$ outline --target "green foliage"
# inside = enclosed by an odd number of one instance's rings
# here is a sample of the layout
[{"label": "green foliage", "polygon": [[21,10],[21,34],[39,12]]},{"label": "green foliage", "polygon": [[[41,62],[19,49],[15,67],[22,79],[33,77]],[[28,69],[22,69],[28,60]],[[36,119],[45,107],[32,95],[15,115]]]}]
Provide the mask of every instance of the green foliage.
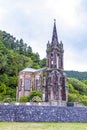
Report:
[{"label": "green foliage", "polygon": [[2,101],[5,103],[11,103],[12,101],[13,100],[9,97],[7,98],[6,98]]},{"label": "green foliage", "polygon": [[9,87],[14,89],[16,84],[17,84],[18,80],[18,77],[16,76],[10,76],[9,78],[9,82],[10,81],[8,85]]},{"label": "green foliage", "polygon": [[82,82],[74,78],[68,78],[68,82],[70,85],[71,83],[75,90],[76,88],[77,92],[78,90],[81,95],[87,94],[87,85],[86,85]]},{"label": "green foliage", "polygon": [[32,54],[32,49],[29,45],[27,51],[27,56],[30,56],[31,58]]},{"label": "green foliage", "polygon": [[9,80],[8,75],[4,73],[5,74],[0,75],[0,83],[4,83],[7,87],[9,84]]},{"label": "green foliage", "polygon": [[70,93],[68,93],[68,102],[79,102],[79,95]]},{"label": "green foliage", "polygon": [[4,96],[3,97],[0,93],[0,102],[3,102]]},{"label": "green foliage", "polygon": [[86,80],[87,78],[87,72],[83,72],[73,71],[65,71],[65,72],[67,76],[67,77],[71,78],[75,78],[79,80]]},{"label": "green foliage", "polygon": [[71,102],[77,102],[82,103],[87,106],[87,86],[86,82],[87,84],[86,80],[84,81],[80,81],[74,78],[69,78],[67,79],[68,93],[68,101]]},{"label": "green foliage", "polygon": [[41,102],[42,101],[40,97],[39,96],[35,96],[32,98],[32,102]]},{"label": "green foliage", "polygon": [[79,94],[73,94],[69,93],[68,96],[68,101],[71,102],[77,102],[82,103],[87,106],[87,96],[83,95],[83,96]]},{"label": "green foliage", "polygon": [[1,83],[0,90],[0,95],[5,95],[6,93],[6,85],[3,83]]},{"label": "green foliage", "polygon": [[41,68],[46,67],[46,58],[43,58],[40,62],[40,66]]},{"label": "green foliage", "polygon": [[[38,53],[33,53],[32,49],[28,44],[24,43],[23,39],[18,40],[13,36],[8,33],[7,33],[4,31],[0,31],[0,88],[1,92],[0,95],[1,95],[5,98],[6,95],[10,95],[11,98],[15,98],[16,94],[16,88],[18,81],[17,82],[18,78],[18,75],[19,71],[27,67],[29,67],[39,69],[40,67],[40,57]],[[4,86],[5,86],[7,87],[2,87],[3,86],[2,84],[4,84]]]},{"label": "green foliage", "polygon": [[71,94],[74,90],[73,86],[71,85],[73,84],[67,83],[68,89],[70,93],[71,91]]},{"label": "green foliage", "polygon": [[78,102],[82,103],[87,106],[87,96],[83,95],[84,96],[80,96],[80,101]]},{"label": "green foliage", "polygon": [[14,88],[7,87],[6,91],[6,95],[8,95],[12,98],[14,98],[12,99],[16,98],[16,89]]},{"label": "green foliage", "polygon": [[87,85],[87,80],[81,80],[83,83]]},{"label": "green foliage", "polygon": [[[4,31],[0,31],[0,100],[2,100],[5,98],[9,98],[5,96],[8,95],[9,95],[10,98],[15,98],[16,94],[16,90],[18,75],[19,71],[27,67],[30,67],[38,69],[46,66],[46,58],[45,58],[41,60],[40,61],[40,57],[38,53],[34,53],[31,48],[29,44],[29,47],[28,44],[24,43],[23,39],[18,40],[13,36],[8,33],[7,33]],[[67,76],[70,77],[74,77],[67,80],[67,84],[69,93],[69,101],[77,101],[82,102],[85,104],[86,104],[87,96],[87,72],[70,71],[66,71]],[[41,96],[35,92],[31,95],[31,96],[29,100],[31,100],[34,96],[38,96],[41,98],[43,97]],[[81,81],[77,80],[78,79],[82,80]],[[77,79],[75,79],[76,77]]]},{"label": "green foliage", "polygon": [[31,99],[35,96],[37,96],[41,98],[42,100],[42,93],[40,91],[34,90],[30,93],[28,100],[31,101],[33,100]]},{"label": "green foliage", "polygon": [[28,96],[23,96],[21,97],[20,98],[20,102],[28,102]]}]

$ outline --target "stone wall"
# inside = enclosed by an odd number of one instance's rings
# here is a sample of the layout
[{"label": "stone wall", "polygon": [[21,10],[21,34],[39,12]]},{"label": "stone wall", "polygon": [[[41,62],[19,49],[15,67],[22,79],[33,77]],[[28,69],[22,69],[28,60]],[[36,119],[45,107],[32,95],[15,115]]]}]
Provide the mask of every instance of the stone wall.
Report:
[{"label": "stone wall", "polygon": [[14,104],[6,105],[8,104],[3,105],[5,104],[0,104],[0,121],[9,121],[14,122],[12,121],[19,122],[87,122],[87,107],[66,107],[50,106],[38,106],[22,105]]}]

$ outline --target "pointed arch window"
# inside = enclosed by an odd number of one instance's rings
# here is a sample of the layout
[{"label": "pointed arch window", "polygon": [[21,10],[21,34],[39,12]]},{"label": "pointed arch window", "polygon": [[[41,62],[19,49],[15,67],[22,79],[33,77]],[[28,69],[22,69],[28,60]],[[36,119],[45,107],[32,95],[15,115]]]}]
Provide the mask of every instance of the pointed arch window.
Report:
[{"label": "pointed arch window", "polygon": [[51,68],[53,68],[53,58],[51,61]]},{"label": "pointed arch window", "polygon": [[36,90],[38,90],[39,84],[39,79],[36,79]]},{"label": "pointed arch window", "polygon": [[22,88],[22,85],[23,81],[21,78],[19,81],[19,90],[23,89]]},{"label": "pointed arch window", "polygon": [[30,90],[31,86],[31,82],[30,79],[25,79],[25,90]]}]

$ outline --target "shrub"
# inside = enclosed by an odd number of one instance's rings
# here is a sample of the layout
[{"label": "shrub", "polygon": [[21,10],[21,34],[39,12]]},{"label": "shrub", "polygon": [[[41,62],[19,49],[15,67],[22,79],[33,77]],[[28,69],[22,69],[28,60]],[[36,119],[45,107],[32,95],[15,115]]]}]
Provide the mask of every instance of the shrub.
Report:
[{"label": "shrub", "polygon": [[6,93],[6,86],[3,82],[0,86],[0,95],[5,95]]},{"label": "shrub", "polygon": [[8,103],[12,102],[12,100],[9,96],[7,99],[6,97],[3,101],[4,103]]},{"label": "shrub", "polygon": [[74,89],[72,85],[73,84],[67,83],[68,89],[68,91],[72,93]]},{"label": "shrub", "polygon": [[20,98],[20,102],[28,102],[28,96],[23,96],[21,97]]},{"label": "shrub", "polygon": [[32,102],[41,102],[42,101],[40,97],[39,96],[35,96],[32,98]]},{"label": "shrub", "polygon": [[78,94],[72,94],[74,93],[70,94],[72,93],[68,93],[68,102],[78,102],[84,104],[86,107],[87,105],[87,96]]},{"label": "shrub", "polygon": [[84,95],[84,94],[87,95],[87,85],[80,81],[74,78],[68,78],[68,84],[72,84],[72,85],[75,90],[79,91],[79,94]]},{"label": "shrub", "polygon": [[72,93],[68,93],[68,102],[79,102],[79,96],[81,95],[77,94],[72,94],[74,93],[70,94]]},{"label": "shrub", "polygon": [[35,96],[41,97],[39,98],[42,99],[42,93],[40,91],[34,90],[30,93],[28,100],[31,101],[33,100],[31,99]]},{"label": "shrub", "polygon": [[0,95],[0,102],[3,102],[4,98],[5,97]]},{"label": "shrub", "polygon": [[87,105],[87,96],[83,95],[84,96],[80,96],[80,103],[83,103],[86,107]]},{"label": "shrub", "polygon": [[86,107],[87,105],[87,100],[82,100],[81,103],[83,103]]}]

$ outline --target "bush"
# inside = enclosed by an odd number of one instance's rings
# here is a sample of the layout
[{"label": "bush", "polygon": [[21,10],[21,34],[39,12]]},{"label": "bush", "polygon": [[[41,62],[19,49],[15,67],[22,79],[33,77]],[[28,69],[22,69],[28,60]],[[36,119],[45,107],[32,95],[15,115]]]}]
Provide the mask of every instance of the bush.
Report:
[{"label": "bush", "polygon": [[42,101],[40,97],[39,96],[35,96],[32,98],[32,102],[41,102]]},{"label": "bush", "polygon": [[40,91],[34,90],[30,93],[28,100],[28,101],[32,101],[32,98],[35,96],[41,97],[40,98],[42,101],[42,93]]},{"label": "bush", "polygon": [[6,93],[6,86],[3,82],[0,86],[0,95],[5,95]]},{"label": "bush", "polygon": [[21,97],[20,98],[20,102],[28,102],[28,96],[23,96]]},{"label": "bush", "polygon": [[83,103],[86,107],[87,105],[87,100],[82,100],[81,103]]},{"label": "bush", "polygon": [[69,93],[68,94],[68,102],[79,102],[80,99],[79,98],[80,95],[78,94],[71,93],[73,94]]},{"label": "bush", "polygon": [[87,95],[87,85],[80,81],[74,78],[68,78],[67,82],[69,83],[67,84],[71,84],[75,90],[79,91],[79,94],[84,95],[84,94]]},{"label": "bush", "polygon": [[12,100],[9,96],[7,99],[6,97],[3,101],[4,103],[8,103],[12,102]]},{"label": "bush", "polygon": [[80,103],[83,103],[86,107],[87,105],[87,96],[83,95],[84,96],[80,96]]},{"label": "bush", "polygon": [[4,98],[5,97],[0,95],[0,102],[3,102]]},{"label": "bush", "polygon": [[76,102],[83,103],[86,107],[87,105],[87,96],[78,94],[71,93],[73,94],[69,93],[68,94],[68,102]]}]

